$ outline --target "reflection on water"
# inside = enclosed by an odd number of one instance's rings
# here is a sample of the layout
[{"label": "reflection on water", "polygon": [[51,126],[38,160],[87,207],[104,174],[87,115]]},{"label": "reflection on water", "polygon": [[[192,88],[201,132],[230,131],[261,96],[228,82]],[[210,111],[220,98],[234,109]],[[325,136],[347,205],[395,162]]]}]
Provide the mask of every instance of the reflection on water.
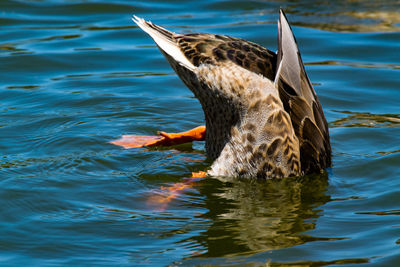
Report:
[{"label": "reflection on water", "polygon": [[112,73],[108,73],[88,74],[75,74],[67,75],[63,77],[58,77],[52,78],[50,79],[55,81],[64,80],[80,80],[88,78],[93,79],[97,78],[98,79],[116,78],[137,77],[157,76],[161,76],[170,75],[166,73],[146,72],[114,72]]},{"label": "reflection on water", "polygon": [[[400,23],[399,3],[395,0],[382,2],[378,1],[348,0],[342,0],[329,2],[323,1],[301,1],[301,3],[293,1],[277,1],[283,3],[288,9],[288,13],[302,17],[299,21],[291,20],[294,25],[316,28],[323,30],[338,32],[392,32],[400,30],[399,22]],[[304,17],[308,17],[305,21]]]},{"label": "reflection on water", "polygon": [[363,21],[367,20],[372,20],[374,25],[372,26],[368,25],[364,26],[359,24],[357,28],[353,27],[354,31],[365,32],[369,32],[373,31],[378,32],[382,32],[399,31],[400,29],[399,22],[400,24],[400,14],[398,10],[385,11],[373,10],[367,11],[360,11],[362,12],[353,11],[348,13],[349,16],[352,16]]},{"label": "reflection on water", "polygon": [[331,197],[326,194],[328,183],[328,174],[324,174],[273,181],[258,182],[240,181],[233,181],[222,186],[220,181],[209,183],[199,190],[206,195],[206,206],[209,211],[201,217],[212,220],[212,225],[198,236],[190,238],[205,247],[207,251],[200,257],[218,257],[224,255],[240,255],[290,247],[312,241],[323,240],[337,240],[341,237],[329,238],[311,236],[304,233],[315,228],[315,220],[320,216],[321,210],[320,206],[329,201]]},{"label": "reflection on water", "polygon": [[329,65],[344,66],[348,66],[356,68],[362,68],[381,69],[400,69],[400,64],[381,63],[375,62],[372,63],[368,62],[364,62],[346,61],[342,61],[326,60],[328,61],[312,62],[307,63],[304,65]]},{"label": "reflection on water", "polygon": [[341,265],[354,264],[358,264],[367,263],[371,261],[367,258],[363,258],[347,259],[344,258],[342,259],[330,261],[299,261],[287,263],[288,262],[268,262],[267,261],[266,266],[271,267],[286,267],[291,266],[300,267],[321,266]]},{"label": "reflection on water", "polygon": [[331,127],[373,127],[377,128],[382,127],[400,127],[400,114],[373,114],[366,112],[362,112],[340,111],[336,111],[336,112],[348,115],[347,117],[331,122]]},{"label": "reflection on water", "polygon": [[30,53],[27,50],[27,49],[18,48],[16,44],[6,43],[2,44],[0,44],[0,52],[9,52],[13,55],[21,54],[25,54]]}]

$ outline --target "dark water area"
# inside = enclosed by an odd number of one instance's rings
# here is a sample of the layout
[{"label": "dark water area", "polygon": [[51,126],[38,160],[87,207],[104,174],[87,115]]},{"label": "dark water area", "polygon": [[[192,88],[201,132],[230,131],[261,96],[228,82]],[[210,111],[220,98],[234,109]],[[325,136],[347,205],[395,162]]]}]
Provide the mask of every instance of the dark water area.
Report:
[{"label": "dark water area", "polygon": [[[1,0],[0,8],[0,266],[69,266],[86,265],[103,266],[341,266],[400,266],[400,3],[396,1],[183,1]],[[174,132],[190,129],[204,123],[204,115],[200,105],[175,74],[149,37],[136,27],[130,18],[134,13],[178,33],[205,32],[231,35],[253,41],[275,51],[277,47],[277,22],[280,7],[284,8],[295,33],[307,70],[329,122],[333,152],[333,166],[323,174],[265,182],[235,180],[228,182],[213,178],[201,180],[174,199],[163,210],[147,206],[149,197],[161,188],[181,181],[193,172],[206,169],[211,164],[206,159],[203,141],[164,149],[124,149],[107,143],[123,134],[154,134],[159,130]]]}]

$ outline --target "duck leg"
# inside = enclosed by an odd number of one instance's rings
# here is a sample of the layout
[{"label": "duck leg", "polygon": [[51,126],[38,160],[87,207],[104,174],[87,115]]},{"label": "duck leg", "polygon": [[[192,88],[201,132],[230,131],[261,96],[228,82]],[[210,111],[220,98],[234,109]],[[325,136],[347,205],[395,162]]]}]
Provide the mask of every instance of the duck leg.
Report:
[{"label": "duck leg", "polygon": [[157,211],[163,211],[168,207],[168,203],[175,198],[177,198],[181,193],[183,191],[196,185],[196,182],[202,179],[207,177],[207,173],[203,171],[197,172],[192,172],[192,177],[188,178],[185,178],[182,182],[176,183],[170,186],[166,187],[161,187],[161,189],[153,192],[153,194],[148,198],[147,203],[148,206]]},{"label": "duck leg", "polygon": [[109,143],[116,145],[124,147],[126,149],[131,148],[135,148],[149,146],[169,146],[181,144],[194,141],[201,141],[205,140],[206,126],[200,126],[193,129],[183,132],[178,133],[174,133],[158,132],[158,136],[138,135],[123,135],[122,138],[112,141]]},{"label": "duck leg", "polygon": [[[126,149],[131,148],[135,148],[149,146],[168,146],[180,144],[195,141],[200,141],[205,140],[205,136],[206,126],[200,126],[187,131],[178,133],[158,132],[158,136],[136,135],[123,135],[122,138],[109,142],[115,145],[121,146]],[[186,189],[193,187],[198,180],[207,177],[207,173],[203,171],[193,172],[192,177],[184,179],[183,181],[167,187],[161,187],[161,189],[153,192],[147,201],[147,205],[155,210],[162,211],[166,209],[170,201],[177,197]]]}]

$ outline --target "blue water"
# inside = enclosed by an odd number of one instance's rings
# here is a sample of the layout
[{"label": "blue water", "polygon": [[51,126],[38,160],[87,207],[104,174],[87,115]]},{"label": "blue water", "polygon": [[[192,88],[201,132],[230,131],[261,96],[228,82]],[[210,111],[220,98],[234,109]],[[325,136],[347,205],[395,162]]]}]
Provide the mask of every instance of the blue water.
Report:
[{"label": "blue water", "polygon": [[[0,266],[88,265],[123,266],[194,266],[336,266],[346,264],[353,266],[400,266],[400,52],[400,4],[396,1],[218,1],[182,1],[1,0],[0,8]],[[147,205],[148,198],[161,188],[181,181],[193,172],[206,169],[211,163],[206,160],[203,142],[162,149],[123,149],[107,143],[123,134],[154,134],[159,130],[176,132],[204,124],[204,117],[199,103],[178,78],[149,37],[136,27],[130,19],[133,14],[149,19],[171,30],[182,33],[197,31],[232,35],[253,41],[276,51],[278,10],[281,6],[285,9],[298,41],[308,73],[323,106],[330,128],[334,165],[321,175],[265,182],[243,181],[224,182],[213,178],[202,180],[171,201],[165,209],[155,209]]]}]

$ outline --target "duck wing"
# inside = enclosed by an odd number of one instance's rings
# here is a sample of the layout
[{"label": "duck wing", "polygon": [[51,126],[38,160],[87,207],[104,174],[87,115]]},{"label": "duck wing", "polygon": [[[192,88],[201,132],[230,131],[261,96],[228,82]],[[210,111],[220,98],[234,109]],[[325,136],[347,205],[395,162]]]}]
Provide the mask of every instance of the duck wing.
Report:
[{"label": "duck wing", "polygon": [[278,25],[279,35],[278,39],[277,72],[275,79],[275,86],[278,88],[280,97],[285,109],[289,114],[296,134],[299,139],[300,148],[301,168],[304,173],[315,172],[328,167],[331,165],[331,150],[328,126],[321,105],[309,79],[306,73],[296,41],[289,24],[283,11],[281,9]]}]

